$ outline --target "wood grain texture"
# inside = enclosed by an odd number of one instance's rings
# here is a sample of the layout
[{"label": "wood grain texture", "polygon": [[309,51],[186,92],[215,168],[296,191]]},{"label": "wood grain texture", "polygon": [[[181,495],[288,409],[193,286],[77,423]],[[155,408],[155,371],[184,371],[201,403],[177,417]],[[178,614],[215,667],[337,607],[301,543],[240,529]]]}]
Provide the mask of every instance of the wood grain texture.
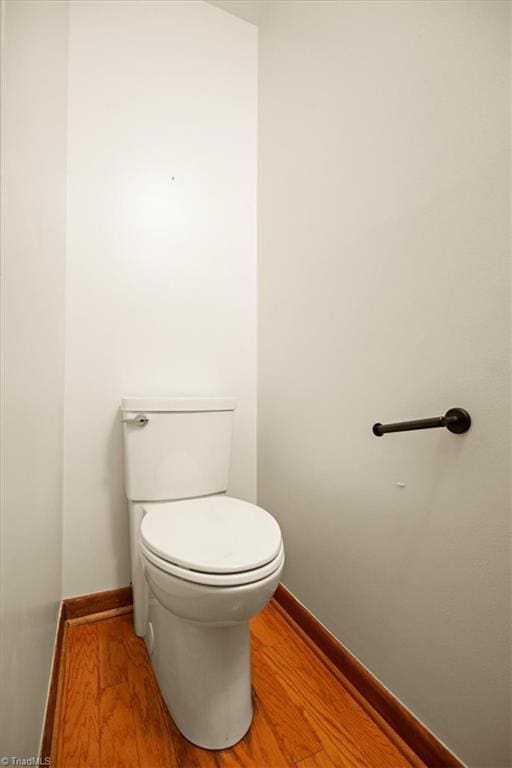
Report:
[{"label": "wood grain texture", "polygon": [[101,689],[121,683],[126,683],[128,679],[127,660],[125,645],[125,635],[124,630],[125,622],[117,618],[109,618],[101,622],[98,626],[98,661],[99,685]]},{"label": "wood grain texture", "polygon": [[252,679],[253,687],[258,696],[264,703],[265,710],[281,742],[283,751],[292,764],[321,749],[322,745],[315,731],[311,729],[303,714],[303,707],[292,700],[287,694],[285,689],[272,671],[261,651],[254,650],[252,656]]},{"label": "wood grain texture", "polygon": [[357,700],[366,703],[365,709],[372,716],[372,709],[389,727],[409,749],[409,754],[413,754],[428,768],[464,768],[463,764],[408,710],[303,606],[284,586],[280,585],[277,590],[274,599],[284,612],[284,616],[297,625],[309,639],[313,647],[319,650],[320,656],[324,655],[350,684],[347,688],[357,691]]},{"label": "wood grain texture", "polygon": [[232,748],[215,752],[198,748],[183,738],[172,721],[160,693],[143,640],[134,635],[131,615],[127,613],[89,623],[66,623],[59,692],[52,752],[52,768],[210,768],[367,768],[405,768],[422,764],[408,761],[387,737],[274,604],[270,604],[251,624],[253,667],[254,720],[248,734]]},{"label": "wood grain texture", "polygon": [[173,725],[161,696],[148,656],[143,640],[134,634],[132,616],[124,616],[118,622],[120,634],[122,634],[126,658],[127,676],[131,694],[131,705],[133,710],[136,738],[140,754],[150,768],[163,768],[178,765],[172,731]]},{"label": "wood grain texture", "polygon": [[[288,698],[303,709],[304,716],[310,727],[317,734],[323,748],[335,763],[353,768],[406,768],[410,764],[337,680],[314,656],[299,639],[292,646],[285,640],[280,644],[272,646],[261,651],[268,664],[271,676],[281,683]],[[293,675],[288,674],[293,669]]]},{"label": "wood grain texture", "polygon": [[100,767],[99,714],[98,654],[97,624],[88,624],[78,627],[67,627],[65,643],[63,687],[61,693],[62,698],[59,707],[59,720],[56,724],[56,734],[55,754],[52,748],[52,765],[60,765],[64,768],[96,768]]},{"label": "wood grain texture", "polygon": [[257,768],[261,766],[272,766],[272,768],[290,768],[295,765],[288,757],[269,717],[263,704],[257,695],[253,697],[254,713],[252,724],[246,736],[240,742],[230,749],[218,752],[218,768],[237,768],[244,767]]},{"label": "wood grain texture", "polygon": [[292,628],[295,634],[299,636],[308,646],[314,654],[352,697],[362,708],[376,724],[381,732],[398,748],[399,752],[403,755],[413,768],[426,768],[425,764],[408,745],[390,726],[340,671],[300,627],[277,602],[273,600],[272,604]]},{"label": "wood grain texture", "polygon": [[336,768],[335,764],[331,760],[326,752],[322,750],[319,752],[314,754],[297,764],[297,768]]},{"label": "wood grain texture", "polygon": [[66,598],[63,602],[63,612],[65,620],[70,620],[82,617],[90,617],[91,615],[132,605],[132,588],[130,586],[76,597]]},{"label": "wood grain texture", "polygon": [[67,619],[67,623],[71,626],[75,626],[80,624],[91,623],[97,621],[104,621],[105,619],[112,618],[126,614],[133,614],[133,607],[132,604],[120,607],[85,615],[70,619]]},{"label": "wood grain texture", "polygon": [[40,751],[40,756],[43,760],[51,758],[51,752],[53,736],[57,715],[59,682],[59,678],[63,671],[62,659],[63,651],[63,645],[66,625],[63,613],[63,608],[61,604],[57,625],[57,630],[51,670],[48,697],[46,708],[44,725]]},{"label": "wood grain texture", "polygon": [[290,625],[280,612],[269,608],[258,615],[251,621],[251,645],[253,649],[262,646],[269,646],[279,642],[280,638],[284,636],[288,636]]},{"label": "wood grain texture", "polygon": [[108,687],[100,691],[99,713],[100,719],[100,768],[139,768],[140,764],[135,730],[134,715],[132,710],[129,686],[125,681]]}]

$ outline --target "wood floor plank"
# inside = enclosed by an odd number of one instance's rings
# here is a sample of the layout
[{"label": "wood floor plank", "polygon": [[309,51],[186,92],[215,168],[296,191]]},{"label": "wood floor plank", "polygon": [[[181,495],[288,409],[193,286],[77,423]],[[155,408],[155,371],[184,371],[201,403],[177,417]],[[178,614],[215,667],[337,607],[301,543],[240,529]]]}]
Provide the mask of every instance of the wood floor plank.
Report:
[{"label": "wood floor plank", "polygon": [[59,715],[60,719],[57,736],[57,744],[54,768],[96,768],[100,765],[99,744],[99,696],[98,673],[98,648],[97,625],[93,624],[75,628],[70,626],[66,633],[66,668],[64,674],[62,701]]},{"label": "wood floor plank", "polygon": [[333,673],[272,605],[252,622],[254,717],[251,729],[241,742],[228,750],[216,751],[203,750],[189,743],[179,732],[171,719],[161,695],[144,642],[134,634],[131,614],[126,614],[88,624],[67,625],[63,650],[62,690],[57,708],[58,715],[52,752],[54,768],[407,768],[411,765]]},{"label": "wood floor plank", "polygon": [[331,760],[326,752],[323,750],[312,755],[297,763],[297,768],[336,768],[335,764]]},{"label": "wood floor plank", "polygon": [[262,768],[266,765],[270,768],[294,768],[295,764],[287,758],[272,725],[269,721],[258,696],[253,696],[254,714],[252,725],[246,737],[231,749],[219,751],[217,755],[218,768]]},{"label": "wood floor plank", "polygon": [[274,645],[285,637],[289,637],[292,631],[290,626],[273,604],[269,603],[261,613],[251,620],[250,624],[251,636],[253,643],[253,647]]},{"label": "wood floor plank", "polygon": [[179,765],[175,750],[170,718],[162,698],[143,640],[134,634],[132,616],[125,616],[119,623],[119,630],[126,654],[128,683],[130,690],[136,740],[142,768],[166,768]]},{"label": "wood floor plank", "polygon": [[218,768],[217,756],[219,753],[202,749],[187,741],[180,733],[177,728],[171,720],[171,736],[173,740],[176,757],[176,765],[180,768]]},{"label": "wood floor plank", "polygon": [[98,765],[102,768],[140,768],[140,765],[135,734],[135,726],[131,706],[129,686],[125,681],[116,685],[110,686],[100,691],[100,761]]},{"label": "wood floor plank", "polygon": [[[290,625],[297,638],[302,640],[309,647],[313,654],[341,684],[386,737],[395,746],[412,768],[438,768],[449,765],[458,768],[464,768],[433,736],[423,733],[423,726],[409,713],[402,719],[400,712],[402,707],[390,692],[383,694],[384,707],[378,704],[376,709],[369,700],[375,700],[374,696],[375,690],[368,680],[372,675],[363,669],[361,676],[363,683],[362,688],[354,684],[355,680],[352,667],[342,659],[343,653],[331,660],[332,650],[337,646],[337,641],[331,642],[331,635],[293,598],[293,617],[279,600],[273,600],[273,604]],[[414,743],[419,746],[424,756],[428,758],[426,762],[420,758],[413,748]],[[294,616],[300,617],[304,615],[312,617],[302,625],[296,622]],[[292,597],[281,585],[277,594],[287,594],[287,599]],[[392,727],[392,721],[398,722],[400,734]],[[350,680],[343,672],[350,673]],[[420,731],[416,730],[417,725]]]},{"label": "wood floor plank", "polygon": [[127,682],[127,661],[125,648],[123,642],[123,633],[118,630],[124,625],[120,617],[118,618],[112,618],[98,622],[98,648],[99,670],[99,682],[100,688],[116,685],[122,682]]},{"label": "wood floor plank", "polygon": [[294,643],[283,643],[267,647],[256,652],[263,654],[273,673],[282,684],[290,698],[303,707],[304,716],[315,729],[324,749],[335,764],[349,768],[409,768],[410,764],[337,680],[330,673],[302,640],[298,637]]},{"label": "wood floor plank", "polygon": [[297,762],[322,749],[322,745],[310,723],[305,719],[301,706],[297,706],[287,695],[285,690],[270,668],[263,655],[255,651],[252,655],[252,677],[253,687],[264,708],[268,718],[280,740],[284,752],[289,758],[291,762]]}]

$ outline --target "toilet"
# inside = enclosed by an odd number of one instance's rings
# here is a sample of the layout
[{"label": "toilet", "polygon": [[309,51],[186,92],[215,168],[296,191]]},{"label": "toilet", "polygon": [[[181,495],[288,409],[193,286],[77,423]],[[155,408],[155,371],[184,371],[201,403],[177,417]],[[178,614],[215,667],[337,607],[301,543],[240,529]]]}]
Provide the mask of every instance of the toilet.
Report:
[{"label": "toilet", "polygon": [[229,477],[232,429],[236,401],[228,398],[124,398],[121,403],[124,428],[126,494],[129,501],[130,540],[135,633],[144,638],[162,695],[177,727],[190,742],[207,749],[224,749],[238,742],[248,730],[252,719],[249,620],[262,610],[277,589],[284,563],[284,548],[279,525],[267,511],[249,502],[226,495]]}]

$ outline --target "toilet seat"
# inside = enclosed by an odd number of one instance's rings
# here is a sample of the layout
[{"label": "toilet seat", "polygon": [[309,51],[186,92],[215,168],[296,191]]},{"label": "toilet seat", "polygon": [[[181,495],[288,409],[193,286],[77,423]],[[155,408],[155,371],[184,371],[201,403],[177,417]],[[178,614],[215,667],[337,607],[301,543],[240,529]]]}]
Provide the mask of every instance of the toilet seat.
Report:
[{"label": "toilet seat", "polygon": [[284,561],[284,548],[282,543],[277,557],[265,566],[243,572],[237,572],[230,574],[209,573],[196,571],[180,567],[157,556],[140,541],[141,552],[144,558],[163,571],[186,581],[198,584],[216,587],[231,587],[252,584],[270,576],[281,567]]},{"label": "toilet seat", "polygon": [[145,505],[145,514],[140,527],[140,545],[143,556],[159,568],[180,578],[200,584],[223,586],[232,586],[252,583],[268,576],[282,565],[284,554],[281,532],[278,524],[269,513],[253,504],[223,494],[199,498]]}]

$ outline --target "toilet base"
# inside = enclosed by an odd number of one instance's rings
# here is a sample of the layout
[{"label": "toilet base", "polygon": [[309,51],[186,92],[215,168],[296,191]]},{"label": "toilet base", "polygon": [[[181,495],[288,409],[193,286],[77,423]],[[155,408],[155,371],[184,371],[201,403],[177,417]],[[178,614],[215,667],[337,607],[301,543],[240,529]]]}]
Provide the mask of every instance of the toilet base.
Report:
[{"label": "toilet base", "polygon": [[245,621],[219,626],[191,621],[177,616],[164,607],[153,597],[149,606],[149,620],[152,624],[154,640],[151,659],[162,694],[175,724],[187,740],[200,747],[217,750],[232,746],[242,738],[250,727],[253,713],[251,689],[249,623]]}]

